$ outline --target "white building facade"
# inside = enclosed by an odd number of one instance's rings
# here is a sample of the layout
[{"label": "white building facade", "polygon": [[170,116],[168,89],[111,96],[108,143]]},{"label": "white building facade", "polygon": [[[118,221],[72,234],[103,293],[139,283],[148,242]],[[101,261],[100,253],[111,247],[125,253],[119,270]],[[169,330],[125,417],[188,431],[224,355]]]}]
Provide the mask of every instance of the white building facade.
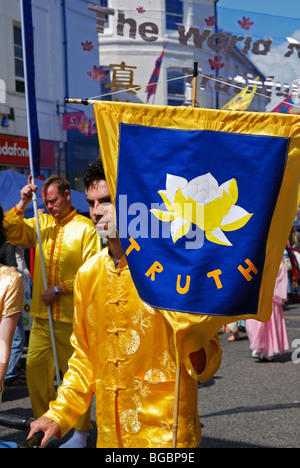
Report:
[{"label": "white building facade", "polygon": [[[263,75],[253,65],[246,54],[229,44],[233,44],[230,33],[226,37],[227,47],[223,47],[225,34],[216,31],[217,5],[214,0],[189,1],[169,0],[143,0],[140,7],[135,0],[32,0],[37,108],[41,150],[41,173],[46,177],[53,173],[66,175],[73,188],[82,189],[81,176],[84,167],[98,157],[99,151],[97,136],[94,132],[84,133],[78,124],[81,116],[89,120],[93,118],[93,106],[77,106],[65,103],[65,98],[94,98],[145,103],[147,99],[146,87],[154,70],[157,60],[164,50],[156,93],[150,97],[149,104],[166,105],[191,105],[192,91],[192,77],[194,62],[198,62],[197,105],[201,107],[220,108],[239,91],[227,84],[237,84],[243,87],[252,78]],[[26,173],[30,164],[26,153],[28,149],[21,33],[20,0],[0,0],[0,171],[10,168]],[[248,110],[264,111],[267,99],[255,96]],[[214,61],[217,56],[225,65],[220,71],[212,70],[210,60]],[[94,67],[99,67],[107,73],[105,81],[92,74]],[[214,80],[224,75],[223,81],[219,83]],[[77,123],[72,128],[71,121]],[[83,47],[89,43],[91,47]]]},{"label": "white building facade", "polygon": [[[93,115],[93,109],[74,108],[65,105],[65,98],[81,92],[89,94],[99,94],[101,86],[90,79],[86,73],[90,66],[87,62],[87,56],[82,49],[81,42],[91,38],[97,44],[97,36],[94,26],[94,14],[88,10],[88,2],[80,0],[32,0],[32,8],[34,43],[35,77],[36,96],[41,156],[41,173],[46,179],[52,172],[68,177],[73,188],[77,188],[77,177],[86,165],[97,158],[99,153],[97,135],[90,138],[75,128],[64,126],[64,114],[87,114],[90,119]],[[21,27],[20,0],[0,0],[0,144],[0,170],[12,169],[27,174],[29,167],[23,57]],[[93,57],[89,56],[90,63],[97,63],[97,46]]]},{"label": "white building facade", "polygon": [[[10,168],[23,172],[28,168],[29,161],[24,150],[28,148],[24,77],[24,69],[22,49],[20,6],[19,0],[0,0],[0,78],[5,83],[6,93],[0,104],[0,160],[1,170]],[[41,66],[36,66],[36,91],[39,131],[41,143],[41,164],[43,168],[42,172],[46,177],[55,170],[59,145],[65,141],[65,136],[62,130],[61,121],[56,112],[56,102],[63,101],[63,91],[62,80],[56,78],[62,76],[63,70],[61,60],[57,60],[57,50],[61,42],[61,34],[59,25],[56,20],[60,9],[60,1],[52,1],[51,9],[47,2],[33,1],[33,10],[35,53],[35,62]]]},{"label": "white building facade", "polygon": [[[173,0],[146,0],[141,2],[143,6],[138,8],[135,0],[107,0],[106,7],[90,3],[89,9],[94,11],[99,35],[99,60],[100,64],[111,69],[109,84],[114,83],[114,74],[119,76],[119,86],[121,81],[123,72],[124,82],[128,87],[128,76],[130,71],[133,76],[130,85],[141,86],[141,90],[126,92],[126,86],[121,94],[113,94],[119,90],[117,86],[107,86],[106,92],[112,92],[111,98],[122,101],[147,102],[146,88],[159,56],[164,51],[156,94],[150,98],[149,103],[161,105],[191,105],[192,91],[192,78],[194,62],[198,63],[199,72],[197,90],[197,105],[201,107],[220,108],[230,100],[239,90],[228,85],[233,84],[240,87],[244,87],[258,76],[263,80],[263,76],[254,66],[246,55],[236,48],[230,34],[218,33],[216,28],[217,16],[217,3],[213,0],[200,0],[202,2]],[[221,83],[215,81],[222,73],[212,69],[209,60],[214,61],[217,55],[226,65],[226,72]],[[265,111],[266,99],[256,96],[249,110]],[[220,41],[227,41],[227,50]],[[185,78],[174,80],[181,77]]]}]

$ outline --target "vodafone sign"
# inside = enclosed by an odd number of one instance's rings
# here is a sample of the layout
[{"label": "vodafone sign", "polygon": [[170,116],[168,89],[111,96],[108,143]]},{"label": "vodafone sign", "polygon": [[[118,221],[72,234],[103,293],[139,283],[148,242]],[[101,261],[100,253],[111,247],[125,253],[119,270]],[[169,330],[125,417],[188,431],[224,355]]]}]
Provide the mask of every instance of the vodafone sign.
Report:
[{"label": "vodafone sign", "polygon": [[0,164],[9,164],[14,165],[29,166],[29,156],[28,143],[27,138],[10,136],[4,135],[0,135]]}]

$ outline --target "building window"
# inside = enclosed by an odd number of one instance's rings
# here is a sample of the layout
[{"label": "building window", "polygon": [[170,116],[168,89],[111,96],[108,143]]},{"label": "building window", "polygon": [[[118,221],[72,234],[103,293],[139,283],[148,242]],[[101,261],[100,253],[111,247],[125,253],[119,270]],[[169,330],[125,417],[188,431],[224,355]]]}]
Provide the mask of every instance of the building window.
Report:
[{"label": "building window", "polygon": [[[100,7],[109,8],[108,1],[109,0],[99,0],[99,3]],[[105,15],[105,21],[104,28],[108,28],[109,26],[109,15]]]},{"label": "building window", "polygon": [[173,30],[177,31],[177,25],[178,23],[182,24],[183,22],[183,1],[179,0],[166,0],[165,2],[166,20],[166,29],[169,30]]},{"label": "building window", "polygon": [[24,73],[23,58],[22,40],[21,27],[14,26],[14,51],[15,73],[15,78],[16,78],[15,82],[16,92],[25,93]]},{"label": "building window", "polygon": [[172,70],[173,71],[168,71],[167,75],[168,83],[168,105],[174,106],[178,106],[182,105],[185,101],[185,79],[180,72]]}]

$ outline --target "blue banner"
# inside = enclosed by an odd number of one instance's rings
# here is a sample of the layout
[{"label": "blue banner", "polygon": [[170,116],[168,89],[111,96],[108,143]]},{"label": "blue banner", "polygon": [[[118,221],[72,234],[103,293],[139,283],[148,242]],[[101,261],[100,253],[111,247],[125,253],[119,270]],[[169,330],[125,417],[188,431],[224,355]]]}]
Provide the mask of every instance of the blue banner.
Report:
[{"label": "blue banner", "polygon": [[290,138],[230,133],[219,131],[172,129],[120,123],[118,175],[116,201],[118,232],[135,285],[141,298],[155,308],[210,315],[239,316],[257,314],[262,275],[264,268],[266,248],[269,230],[285,169]]},{"label": "blue banner", "polygon": [[21,0],[21,18],[22,30],[23,48],[24,72],[26,98],[28,125],[28,130],[29,150],[31,147],[31,154],[30,156],[33,167],[34,175],[37,176],[40,174],[40,144],[38,124],[36,103],[35,82],[34,44],[33,33],[32,10],[31,0]]}]

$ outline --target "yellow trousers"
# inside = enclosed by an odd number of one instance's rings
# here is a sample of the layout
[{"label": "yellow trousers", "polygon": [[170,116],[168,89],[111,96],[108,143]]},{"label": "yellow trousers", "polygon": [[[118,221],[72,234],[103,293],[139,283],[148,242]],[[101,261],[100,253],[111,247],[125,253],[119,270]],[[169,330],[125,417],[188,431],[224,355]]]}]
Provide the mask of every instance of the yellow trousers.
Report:
[{"label": "yellow trousers", "polygon": [[[27,383],[33,412],[35,419],[43,415],[49,408],[49,402],[56,399],[56,393],[54,385],[55,369],[50,330],[49,324],[48,320],[40,319],[35,318],[31,327],[26,367],[27,377]],[[53,327],[55,338],[55,342],[58,365],[63,375],[64,375],[68,368],[68,361],[73,353],[73,348],[70,342],[70,337],[72,333],[72,324],[53,321]],[[74,427],[77,431],[87,431],[93,428],[90,421],[90,408],[85,414],[81,416]]]}]

